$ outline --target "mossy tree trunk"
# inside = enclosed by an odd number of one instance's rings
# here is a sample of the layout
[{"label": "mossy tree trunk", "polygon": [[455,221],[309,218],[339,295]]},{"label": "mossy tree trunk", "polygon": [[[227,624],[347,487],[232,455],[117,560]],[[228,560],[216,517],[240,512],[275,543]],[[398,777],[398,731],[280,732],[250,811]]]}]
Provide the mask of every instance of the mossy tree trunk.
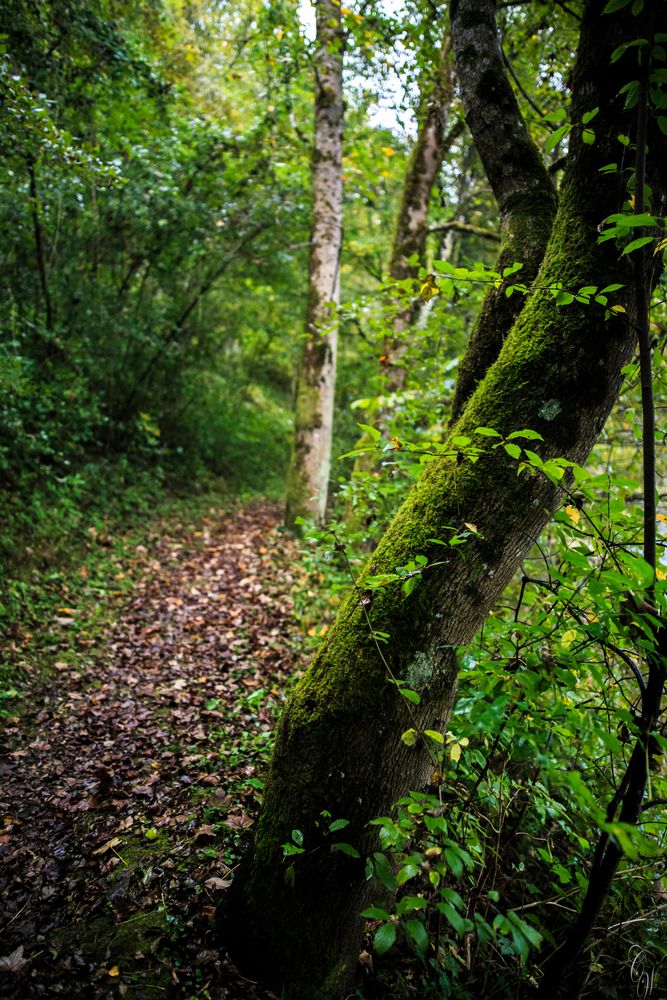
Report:
[{"label": "mossy tree trunk", "polygon": [[[451,24],[456,66],[467,123],[498,205],[500,224],[501,246],[495,269],[501,273],[511,264],[522,263],[521,273],[513,279],[528,284],[534,279],[542,262],[556,212],[556,193],[546,168],[524,122],[514,92],[506,74],[495,18],[495,0],[466,0],[451,4]],[[467,400],[499,353],[505,336],[522,307],[521,296],[507,297],[502,287],[489,289],[472,332],[468,349],[460,364],[452,411],[452,421],[459,417]]]},{"label": "mossy tree trunk", "polygon": [[[247,974],[273,983],[287,998],[343,997],[354,976],[362,926],[359,914],[373,890],[364,877],[364,861],[326,851],[317,822],[322,810],[351,821],[343,836],[364,854],[374,846],[369,819],[388,812],[397,797],[428,782],[432,764],[422,744],[408,749],[399,738],[408,727],[443,729],[455,698],[458,649],[470,642],[520,564],[522,558],[562,500],[559,489],[542,476],[517,475],[517,465],[501,448],[487,450],[477,463],[437,461],[427,466],[366,566],[308,671],[295,687],[278,725],[274,754],[254,844],[235,879],[220,915],[224,943]],[[632,112],[625,112],[618,92],[625,80],[618,64],[610,65],[610,54],[618,44],[641,33],[641,20],[625,12],[603,17],[604,0],[589,0],[585,7],[573,84],[573,122],[580,123],[584,113],[598,106],[595,145],[585,145],[575,124],[557,212],[534,288],[505,338],[499,353],[465,405],[452,432],[474,436],[476,426],[492,427],[503,434],[530,427],[545,438],[536,449],[544,460],[559,456],[583,463],[608,415],[622,384],[621,368],[631,359],[635,347],[633,295],[620,298],[627,311],[606,319],[604,307],[574,303],[559,307],[549,287],[557,282],[574,291],[584,285],[631,284],[631,268],[612,243],[597,244],[599,222],[621,207],[625,194],[617,176],[599,172],[616,154],[618,133],[632,131]],[[365,577],[392,572],[420,554],[434,564],[408,597],[397,584],[366,592]],[[387,669],[368,629],[391,635],[383,652],[393,674],[421,693],[421,704],[410,709],[388,680]],[[295,827],[303,832],[306,853],[296,860],[294,884],[286,883],[282,847]],[[459,551],[432,544],[468,521],[480,531]],[[464,30],[471,31],[480,4],[452,3],[452,21],[470,15]],[[654,195],[663,196],[664,180],[655,168],[659,154],[652,148]],[[552,214],[553,193],[546,190],[544,212]]]},{"label": "mossy tree trunk", "polygon": [[344,109],[342,83],[343,55],[343,37],[340,5],[332,0],[316,0],[315,103],[315,135],[312,166],[313,203],[313,226],[310,245],[308,290],[304,346],[297,379],[294,448],[288,476],[286,525],[291,528],[297,516],[309,517],[319,522],[323,520],[326,509],[331,449],[336,368],[339,290],[339,271],[342,235],[342,149]]}]

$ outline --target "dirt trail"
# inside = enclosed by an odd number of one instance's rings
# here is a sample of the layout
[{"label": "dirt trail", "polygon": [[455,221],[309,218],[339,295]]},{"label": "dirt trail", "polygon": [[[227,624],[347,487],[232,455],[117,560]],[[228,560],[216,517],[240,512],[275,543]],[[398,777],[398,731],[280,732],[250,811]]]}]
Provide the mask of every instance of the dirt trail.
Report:
[{"label": "dirt trail", "polygon": [[266,504],[206,521],[197,532],[182,527],[141,553],[146,568],[106,640],[92,657],[73,658],[65,643],[53,677],[30,693],[29,709],[0,736],[0,996],[28,998],[66,994],[91,1000],[109,997],[231,998],[257,995],[216,953],[211,924],[212,911],[257,812],[271,719],[295,666],[289,566],[294,557],[293,544],[277,531],[278,512]]}]

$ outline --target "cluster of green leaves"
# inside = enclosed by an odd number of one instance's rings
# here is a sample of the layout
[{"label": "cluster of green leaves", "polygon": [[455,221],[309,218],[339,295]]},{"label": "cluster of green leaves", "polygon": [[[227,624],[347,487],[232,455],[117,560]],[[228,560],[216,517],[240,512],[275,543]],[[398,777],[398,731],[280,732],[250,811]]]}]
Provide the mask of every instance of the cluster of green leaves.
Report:
[{"label": "cluster of green leaves", "polygon": [[[587,470],[565,459],[542,459],[539,433],[524,429],[504,437],[491,428],[478,428],[475,438],[399,440],[363,424],[371,452],[418,475],[420,464],[437,458],[476,462],[486,449],[502,449],[520,476],[545,476],[564,491],[561,509],[476,641],[463,656],[459,697],[448,733],[407,729],[402,741],[433,759],[433,790],[406,795],[391,816],[378,818],[381,844],[368,863],[368,874],[378,882],[378,903],[364,913],[372,923],[376,954],[407,946],[423,963],[425,981],[444,995],[481,995],[490,976],[509,995],[519,975],[530,976],[541,945],[553,945],[571,913],[581,905],[598,836],[605,832],[620,845],[625,859],[608,904],[608,922],[621,921],[632,911],[653,954],[661,955],[659,889],[652,886],[664,872],[666,773],[659,754],[667,745],[666,735],[658,730],[652,743],[649,799],[638,827],[608,820],[607,812],[636,740],[646,664],[665,605],[664,555],[656,579],[641,555],[642,513],[636,442],[642,430],[634,415],[637,365],[626,368],[627,389]],[[333,531],[314,532],[308,555],[317,570],[322,607],[331,594],[321,583],[334,578],[337,591],[361,563],[370,530],[336,523]],[[632,925],[621,926],[613,949],[601,936],[591,942],[597,984],[610,991],[632,943]],[[425,555],[365,583],[370,589],[397,583],[413,587],[434,562]],[[371,474],[368,478],[381,517],[401,496]],[[472,524],[432,543],[465,545],[477,532]],[[419,695],[391,676],[403,698],[419,703]],[[655,362],[656,388],[664,384],[664,362]],[[655,611],[639,613],[650,589]],[[391,636],[373,636],[381,647]]]},{"label": "cluster of green leaves", "polygon": [[[651,894],[651,881],[664,872],[664,803],[667,799],[667,774],[659,756],[667,747],[667,736],[657,731],[650,751],[650,794],[638,827],[608,820],[606,813],[637,737],[646,656],[651,654],[666,602],[665,572],[659,566],[656,583],[636,544],[641,532],[640,484],[620,467],[633,461],[623,424],[609,431],[617,439],[614,469],[603,462],[600,448],[592,473],[565,461],[543,462],[536,453],[517,444],[515,437],[539,442],[539,435],[523,432],[497,442],[517,464],[517,474],[544,475],[561,485],[566,497],[547,536],[528,558],[522,579],[514,584],[463,659],[459,697],[449,733],[406,731],[403,742],[439,753],[431,794],[413,793],[397,802],[395,815],[376,819],[382,841],[368,870],[396,901],[367,909],[365,916],[380,923],[374,935],[376,953],[381,954],[404,939],[424,961],[425,974],[449,995],[455,986],[477,996],[491,970],[509,990],[516,977],[515,960],[523,964],[543,940],[553,944],[562,914],[578,908],[587,886],[586,870],[601,831],[617,841],[625,859],[609,905],[621,920],[631,906],[642,915],[648,946],[661,953],[658,897]],[[600,983],[612,981],[632,941],[623,931],[612,954],[602,940],[592,942],[594,956],[606,949],[606,962],[595,966]],[[638,611],[650,590],[653,610],[644,615]],[[496,433],[482,428],[490,442]]]},{"label": "cluster of green leaves", "polygon": [[[0,215],[7,238],[3,257],[0,368],[0,467],[4,520],[13,526],[3,557],[40,517],[30,504],[76,506],[83,486],[92,496],[112,467],[125,462],[124,480],[162,470],[184,482],[210,472],[247,487],[275,488],[287,456],[295,304],[301,291],[307,223],[308,149],[293,131],[294,113],[309,118],[303,64],[305,43],[292,5],[274,5],[269,13],[250,3],[234,13],[208,13],[202,4],[186,12],[166,1],[143,11],[103,0],[90,4],[69,0],[65,6],[6,4],[0,17],[0,137],[6,154],[0,169]],[[260,95],[264,87],[279,88],[280,102],[246,101],[250,91]],[[250,51],[245,51],[245,30],[257,31]],[[222,52],[236,68],[215,69]],[[276,17],[289,40],[276,37]]]}]

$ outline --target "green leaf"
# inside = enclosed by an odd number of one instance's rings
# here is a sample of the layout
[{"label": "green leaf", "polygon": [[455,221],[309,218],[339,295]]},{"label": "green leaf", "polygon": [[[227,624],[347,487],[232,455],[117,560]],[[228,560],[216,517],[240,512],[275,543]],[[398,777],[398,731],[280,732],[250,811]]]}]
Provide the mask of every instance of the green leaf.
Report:
[{"label": "green leaf", "polygon": [[523,430],[512,432],[507,436],[507,440],[510,441],[519,438],[530,440],[538,440],[543,441],[544,439],[542,435],[538,432],[530,429],[523,429]]},{"label": "green leaf", "polygon": [[456,879],[463,873],[463,862],[459,853],[450,848],[446,848],[444,854],[446,864]]},{"label": "green leaf", "polygon": [[564,885],[568,884],[572,881],[572,877],[569,871],[561,864],[558,863],[553,866],[553,870],[559,880],[560,884]]},{"label": "green leaf", "polygon": [[583,114],[582,117],[582,124],[587,125],[599,112],[599,107],[596,107],[590,111]]},{"label": "green leaf", "polygon": [[419,919],[411,919],[406,922],[406,929],[408,936],[419,955],[424,956],[428,945],[428,934],[424,925]]},{"label": "green leaf", "polygon": [[297,845],[302,846],[303,842],[303,834],[301,830],[297,829],[292,829],[292,839]]},{"label": "green leaf", "polygon": [[572,125],[568,122],[555,130],[548,138],[545,144],[545,150],[547,153],[552,151],[570,130]]},{"label": "green leaf", "polygon": [[440,732],[432,730],[425,730],[424,735],[429,737],[433,741],[442,745],[444,745],[444,736]]},{"label": "green leaf", "polygon": [[622,249],[621,255],[626,255],[644,246],[649,243],[653,242],[653,237],[645,236],[634,240]]},{"label": "green leaf", "polygon": [[416,864],[408,862],[400,868],[396,877],[397,885],[402,885],[419,874],[420,869]]},{"label": "green leaf", "polygon": [[336,842],[331,845],[331,853],[339,852],[351,857],[359,859],[360,857],[358,850],[348,843],[342,842]]},{"label": "green leaf", "polygon": [[419,739],[419,733],[413,728],[411,728],[402,733],[401,737],[401,741],[408,747],[414,747]]},{"label": "green leaf", "polygon": [[656,217],[648,213],[634,214],[630,214],[626,215],[621,213],[616,213],[606,218],[604,223],[618,223],[621,228],[631,228],[649,226],[655,226],[657,221]]},{"label": "green leaf", "polygon": [[384,955],[392,947],[395,942],[397,933],[395,924],[391,923],[386,923],[378,928],[374,936],[374,949],[379,956]]},{"label": "green leaf", "polygon": [[407,700],[414,704],[420,704],[421,700],[421,696],[416,692],[410,689],[406,688],[399,688],[400,694]]},{"label": "green leaf", "polygon": [[343,829],[349,825],[350,821],[346,819],[337,819],[332,822],[329,827],[329,832],[335,832],[339,830]]},{"label": "green leaf", "polygon": [[416,896],[405,896],[397,903],[396,910],[397,915],[401,916],[405,914],[425,907],[428,905],[428,901],[422,897]]},{"label": "green leaf", "polygon": [[495,437],[499,438],[503,436],[497,431],[487,427],[479,426],[475,428],[474,433],[481,436],[490,437]]},{"label": "green leaf", "polygon": [[544,115],[544,120],[551,123],[556,123],[560,121],[567,116],[566,110],[561,108],[550,112]]},{"label": "green leaf", "polygon": [[506,452],[511,458],[516,459],[520,457],[522,451],[521,447],[515,444],[511,443],[506,443],[503,447]]},{"label": "green leaf", "polygon": [[371,437],[373,441],[377,441],[381,439],[382,435],[381,431],[378,430],[370,425],[363,424],[358,422],[358,426],[364,431]]},{"label": "green leaf", "polygon": [[630,0],[609,0],[609,1],[603,10],[603,14],[610,14],[622,9],[627,6],[630,2]]},{"label": "green leaf", "polygon": [[629,49],[635,47],[641,47],[649,44],[647,39],[640,38],[620,45],[613,51],[610,58],[610,62],[613,64]]},{"label": "green leaf", "polygon": [[436,906],[438,910],[450,924],[458,935],[462,935],[465,931],[465,923],[464,919],[450,903],[437,903]]},{"label": "green leaf", "polygon": [[510,924],[517,928],[524,937],[535,947],[539,947],[542,941],[542,935],[526,921],[521,918],[513,911],[509,911],[507,917]]},{"label": "green leaf", "polygon": [[396,878],[390,863],[385,855],[380,852],[374,852],[374,859],[375,874],[380,883],[391,892],[395,892],[397,885]]},{"label": "green leaf", "polygon": [[385,910],[379,907],[371,906],[362,911],[360,915],[367,919],[377,919],[386,921],[390,919],[390,914]]},{"label": "green leaf", "polygon": [[283,856],[286,857],[293,856],[305,853],[305,849],[297,846],[291,843],[282,843]]},{"label": "green leaf", "polygon": [[584,144],[591,145],[595,144],[596,135],[595,131],[591,129],[584,129],[582,133],[582,140]]}]

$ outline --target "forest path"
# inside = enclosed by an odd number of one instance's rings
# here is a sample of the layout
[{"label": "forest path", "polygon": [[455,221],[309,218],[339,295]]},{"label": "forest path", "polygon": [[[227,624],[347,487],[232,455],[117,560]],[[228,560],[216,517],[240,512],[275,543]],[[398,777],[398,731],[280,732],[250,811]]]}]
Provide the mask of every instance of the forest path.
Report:
[{"label": "forest path", "polygon": [[257,996],[216,953],[211,917],[243,839],[256,814],[272,716],[294,667],[290,564],[295,558],[295,544],[277,530],[278,510],[269,504],[259,504],[208,519],[196,529],[180,525],[139,553],[143,568],[113,627],[92,654],[78,650],[73,639],[59,643],[62,654],[51,677],[31,691],[24,714],[7,725],[0,740],[0,967],[0,997],[33,998],[65,994],[85,998],[228,998]]}]

